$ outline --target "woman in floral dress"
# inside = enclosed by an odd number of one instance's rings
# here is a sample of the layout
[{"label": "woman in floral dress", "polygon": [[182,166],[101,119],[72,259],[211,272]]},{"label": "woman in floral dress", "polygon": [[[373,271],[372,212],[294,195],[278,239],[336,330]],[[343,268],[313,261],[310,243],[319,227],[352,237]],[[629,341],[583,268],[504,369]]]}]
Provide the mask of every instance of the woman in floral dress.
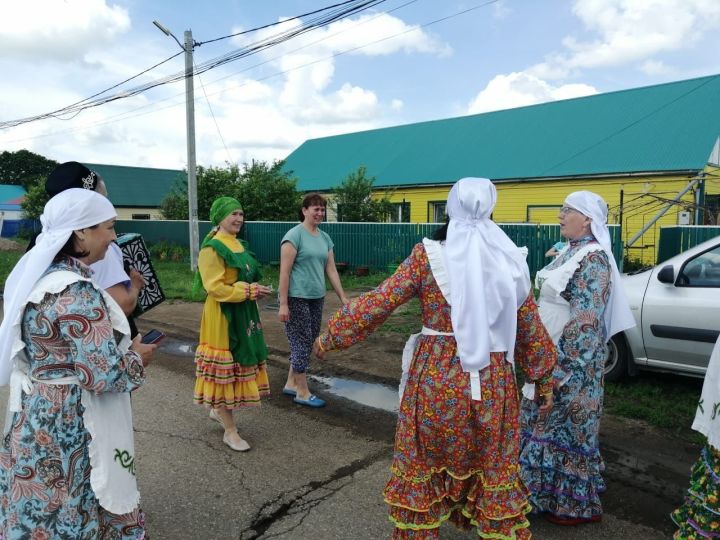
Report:
[{"label": "woman in floral dress", "polygon": [[202,244],[198,264],[198,279],[195,284],[196,290],[203,286],[207,293],[200,328],[200,342],[195,354],[196,376],[194,391],[194,403],[210,408],[210,417],[224,426],[223,442],[235,451],[247,451],[251,447],[238,433],[232,412],[242,407],[259,405],[261,396],[270,395],[266,367],[267,351],[256,301],[270,293],[271,289],[256,282],[260,279],[259,264],[245,242],[236,239],[244,222],[244,214],[239,201],[230,197],[219,197],[211,206],[210,217],[215,229],[210,232]]},{"label": "woman in floral dress", "polygon": [[130,343],[130,327],[118,303],[92,283],[89,265],[103,257],[114,237],[115,210],[106,198],[85,189],[70,189],[49,200],[42,215],[43,231],[34,247],[20,260],[6,281],[3,323],[0,327],[0,384],[10,384],[9,414],[0,455],[0,539],[145,539],[144,517],[138,506],[139,496],[136,488],[131,411],[129,393],[144,384],[146,367],[154,346],[141,344],[139,335]]},{"label": "woman in floral dress", "polygon": [[[569,240],[569,245],[547,266],[536,274],[536,285],[540,290],[538,301],[541,319],[558,348],[558,363],[554,375],[556,391],[553,408],[549,413],[542,413],[532,399],[523,400],[521,423],[522,444],[520,458],[523,480],[531,494],[530,499],[534,512],[544,512],[553,523],[570,525],[601,520],[602,510],[599,494],[606,490],[601,474],[604,466],[599,450],[599,424],[602,413],[604,364],[607,357],[606,343],[613,334],[636,325],[620,283],[618,271],[613,258],[607,226],[607,206],[604,200],[594,193],[583,191],[568,195],[559,217],[562,235]],[[522,392],[532,398],[532,385],[526,385]]]},{"label": "woman in floral dress", "polygon": [[708,538],[720,538],[720,415],[716,413],[720,410],[720,338],[718,338],[711,355],[705,378],[701,397],[692,428],[706,436],[708,441],[691,471],[690,485],[683,505],[670,515],[678,528],[673,538],[679,540],[700,540]]},{"label": "woman in floral dress", "polygon": [[555,359],[555,349],[541,322],[530,290],[526,257],[489,218],[495,203],[495,188],[489,180],[469,178],[455,183],[448,197],[449,225],[438,231],[436,239],[417,244],[395,273],[376,289],[353,300],[331,317],[327,329],[316,341],[315,352],[320,358],[329,350],[346,348],[364,339],[388,318],[395,308],[418,296],[422,310],[423,332],[411,337],[407,347],[405,384],[400,405],[391,478],[383,491],[394,527],[393,538],[438,538],[440,524],[449,519],[461,528],[475,527],[482,538],[530,538],[527,495],[518,475],[518,394],[512,360],[514,355],[529,379],[539,382],[544,407],[551,405],[551,374]]}]

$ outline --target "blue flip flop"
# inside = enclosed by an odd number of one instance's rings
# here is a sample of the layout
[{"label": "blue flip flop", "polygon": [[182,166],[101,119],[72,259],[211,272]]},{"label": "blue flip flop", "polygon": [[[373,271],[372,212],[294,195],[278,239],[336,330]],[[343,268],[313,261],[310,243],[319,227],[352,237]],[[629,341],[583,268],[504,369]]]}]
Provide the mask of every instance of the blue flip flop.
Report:
[{"label": "blue flip flop", "polygon": [[297,394],[296,390],[291,389],[287,388],[283,388],[282,393],[282,394],[295,397]]},{"label": "blue flip flop", "polygon": [[293,400],[294,403],[307,406],[314,408],[318,408],[326,406],[326,402],[314,395],[310,395],[309,399],[301,399],[296,396]]}]

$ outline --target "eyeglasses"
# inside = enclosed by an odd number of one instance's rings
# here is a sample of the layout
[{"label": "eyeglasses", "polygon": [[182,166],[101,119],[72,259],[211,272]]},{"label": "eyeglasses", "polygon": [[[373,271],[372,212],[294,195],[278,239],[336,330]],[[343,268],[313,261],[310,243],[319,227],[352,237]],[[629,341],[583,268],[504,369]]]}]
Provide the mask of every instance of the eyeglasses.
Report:
[{"label": "eyeglasses", "polygon": [[573,208],[564,206],[564,207],[561,208],[559,212],[562,215],[566,215],[569,213],[574,213],[572,212],[579,213],[579,211]]}]

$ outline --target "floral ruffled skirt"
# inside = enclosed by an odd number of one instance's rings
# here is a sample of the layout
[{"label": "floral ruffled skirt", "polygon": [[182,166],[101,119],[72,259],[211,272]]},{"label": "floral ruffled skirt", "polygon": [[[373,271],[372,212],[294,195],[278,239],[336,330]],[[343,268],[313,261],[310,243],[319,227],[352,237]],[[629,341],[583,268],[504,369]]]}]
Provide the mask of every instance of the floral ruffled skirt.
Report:
[{"label": "floral ruffled skirt", "polygon": [[712,538],[720,538],[720,452],[708,444],[702,451],[699,459],[693,466],[691,472],[690,485],[683,505],[672,513],[671,517],[678,527],[674,539],[697,540]]}]

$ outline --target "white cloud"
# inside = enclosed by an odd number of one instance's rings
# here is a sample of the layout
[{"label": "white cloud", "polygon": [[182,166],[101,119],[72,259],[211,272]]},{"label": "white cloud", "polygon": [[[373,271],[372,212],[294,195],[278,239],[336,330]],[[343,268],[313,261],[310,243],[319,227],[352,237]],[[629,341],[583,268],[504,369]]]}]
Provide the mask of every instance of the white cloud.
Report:
[{"label": "white cloud", "polygon": [[707,32],[720,29],[720,2],[713,0],[576,0],[573,6],[573,13],[578,17],[589,32],[597,36],[593,38],[569,36],[563,40],[565,51],[548,55],[544,62],[532,67],[529,72],[541,78],[562,78],[573,75],[582,69],[617,66],[638,63],[646,70],[658,67],[643,62],[660,53],[692,47]]},{"label": "white cloud", "polygon": [[640,67],[641,71],[650,76],[663,75],[670,73],[672,71],[664,62],[655,60],[645,60]]},{"label": "white cloud", "polygon": [[[197,164],[208,165],[283,157],[307,139],[369,129],[384,125],[383,113],[403,107],[402,99],[383,99],[362,79],[354,80],[352,72],[340,79],[336,75],[336,62],[350,55],[379,56],[407,54],[448,55],[452,49],[421,29],[416,29],[397,18],[385,14],[361,16],[309,33],[254,58],[267,61],[262,70],[233,72],[234,64],[207,73],[195,82],[195,112]],[[44,35],[44,23],[32,20],[33,11],[40,9],[38,0],[13,3],[15,25],[22,31],[12,33],[7,17],[0,18],[0,43],[12,45],[6,58],[0,51],[0,68],[13,74],[12,84],[0,84],[0,119],[5,120],[28,116],[67,106],[132,75],[176,51],[175,43],[152,31],[145,37],[117,39],[131,28],[129,14],[108,0],[48,0],[48,4],[62,4],[69,16],[59,16]],[[186,167],[185,85],[182,81],[127,99],[122,99],[88,110],[68,121],[52,119],[0,131],[0,150],[27,149],[59,161],[75,160],[123,165],[180,168]],[[132,82],[130,87],[183,70],[182,56]],[[405,35],[333,58],[339,52],[401,32]],[[36,43],[28,43],[25,36],[39,31],[43,37]],[[283,71],[288,72],[263,80],[258,78]]]},{"label": "white cloud", "polygon": [[[329,89],[334,82],[336,55],[341,53],[351,55],[380,56],[402,53],[419,53],[446,56],[452,53],[452,49],[446,44],[440,42],[418,27],[407,24],[400,19],[384,13],[362,15],[356,18],[346,19],[333,23],[326,28],[315,30],[272,49],[267,55],[271,60],[271,64],[286,72],[280,102],[286,114],[298,122],[310,121],[328,125],[361,120],[370,121],[377,120],[381,110],[376,92],[346,81],[341,83],[338,90],[333,91]],[[264,30],[255,34],[239,36],[235,41],[237,45],[246,45],[252,41],[265,39],[298,26],[300,21],[287,21],[284,25]]]},{"label": "white cloud", "polygon": [[517,72],[506,75],[497,75],[488,84],[472,101],[467,110],[468,114],[472,114],[512,108],[563,99],[585,96],[597,93],[596,89],[591,86],[580,84],[571,84],[554,86],[528,73]]},{"label": "white cloud", "polygon": [[24,0],[20,2],[4,2],[0,19],[0,42],[4,43],[0,50],[0,57],[31,58],[66,61],[79,59],[87,52],[101,48],[112,42],[119,35],[130,30],[130,20],[127,10],[121,7],[107,4],[105,0]]},{"label": "white cloud", "polygon": [[500,20],[505,19],[514,11],[509,8],[504,0],[501,0],[493,4],[493,17]]}]

